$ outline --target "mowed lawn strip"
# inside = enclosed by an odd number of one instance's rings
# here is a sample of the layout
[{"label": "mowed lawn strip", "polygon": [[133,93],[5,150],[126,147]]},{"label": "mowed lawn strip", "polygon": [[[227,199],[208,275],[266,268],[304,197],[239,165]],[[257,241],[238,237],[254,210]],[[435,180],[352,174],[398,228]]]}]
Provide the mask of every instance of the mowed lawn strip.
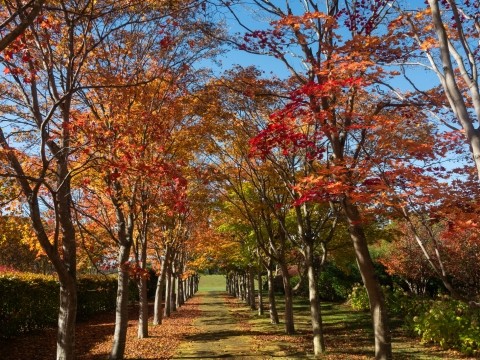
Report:
[{"label": "mowed lawn strip", "polygon": [[195,334],[187,335],[177,350],[174,359],[188,359],[195,358],[199,359],[220,358],[233,358],[237,359],[248,358],[259,358],[260,354],[254,351],[253,334],[243,328],[242,323],[229,309],[227,302],[225,288],[225,276],[221,275],[204,275],[200,279],[198,296],[202,299],[199,307],[200,315],[194,322],[196,329]]}]

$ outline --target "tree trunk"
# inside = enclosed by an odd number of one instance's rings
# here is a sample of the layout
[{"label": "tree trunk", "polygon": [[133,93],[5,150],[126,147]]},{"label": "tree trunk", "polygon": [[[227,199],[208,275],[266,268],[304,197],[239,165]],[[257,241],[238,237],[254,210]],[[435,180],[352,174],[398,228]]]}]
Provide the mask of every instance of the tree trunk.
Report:
[{"label": "tree trunk", "polygon": [[239,295],[239,293],[238,288],[239,290],[238,283],[238,275],[235,273],[233,276],[233,285],[232,283],[233,289],[233,296],[238,297]]},{"label": "tree trunk", "polygon": [[293,314],[293,299],[292,290],[290,282],[290,277],[288,271],[288,267],[284,261],[280,265],[282,273],[282,279],[284,288],[285,310],[284,316],[285,326],[285,332],[290,335],[295,333],[295,330]]},{"label": "tree trunk", "polygon": [[239,296],[238,287],[238,275],[235,273],[234,272],[232,280],[233,294],[234,297],[238,297]]},{"label": "tree trunk", "polygon": [[148,309],[148,301],[147,284],[147,280],[144,276],[140,276],[142,277],[138,280],[139,298],[139,316],[138,331],[137,335],[139,339],[148,337],[148,316],[149,318]]},{"label": "tree trunk", "polygon": [[250,309],[252,310],[256,310],[255,295],[255,278],[254,269],[251,265],[248,270],[248,274],[249,282],[248,280],[249,288],[249,301]]},{"label": "tree trunk", "polygon": [[244,300],[247,305],[250,305],[250,288],[249,281],[250,279],[248,275],[247,274],[249,273],[245,273],[243,276],[243,282],[244,286],[245,296]]},{"label": "tree trunk", "polygon": [[184,297],[183,290],[183,279],[182,281],[180,274],[178,277],[177,284],[176,303],[177,308],[178,308],[183,305],[183,295]]},{"label": "tree trunk", "polygon": [[259,269],[257,275],[258,293],[258,315],[262,316],[263,314],[264,316],[263,298],[263,296],[262,289],[263,291],[262,285],[263,287],[262,280],[262,276],[261,269]]},{"label": "tree trunk", "polygon": [[250,306],[251,297],[250,292],[251,289],[250,284],[250,279],[249,272],[248,268],[246,272],[244,275],[245,296],[245,303]]},{"label": "tree trunk", "polygon": [[243,300],[244,297],[243,292],[243,276],[240,274],[238,274],[238,296],[240,300]]},{"label": "tree trunk", "polygon": [[176,289],[177,285],[177,276],[175,272],[172,272],[171,279],[171,288],[170,286],[171,294],[170,300],[171,302],[171,310],[173,311],[177,311],[177,301],[176,303],[177,297],[177,293]]},{"label": "tree trunk", "polygon": [[123,359],[125,350],[128,321],[128,293],[129,271],[125,264],[128,262],[130,251],[130,245],[121,245],[119,249],[119,254],[118,259],[119,263],[118,268],[118,283],[116,305],[116,311],[115,326],[113,344],[110,356],[110,360],[118,360]]},{"label": "tree trunk", "polygon": [[349,199],[345,197],[342,202],[343,207],[349,224],[349,231],[353,243],[357,261],[362,278],[368,294],[374,331],[375,343],[375,360],[387,360],[392,359],[391,336],[388,322],[387,311],[384,296],[375,272],[373,263],[368,248],[366,237],[364,232],[360,215],[357,207],[351,203]]},{"label": "tree trunk", "polygon": [[279,324],[279,318],[276,306],[275,296],[274,289],[274,279],[272,266],[271,261],[270,262],[267,269],[268,283],[268,291],[269,305],[269,309],[270,319],[272,324]]},{"label": "tree trunk", "polygon": [[238,272],[237,274],[237,296],[240,300],[242,297],[242,291],[241,280],[241,276]]},{"label": "tree trunk", "polygon": [[70,278],[70,281],[62,281],[60,288],[60,304],[58,320],[57,345],[57,351],[56,356],[57,360],[64,360],[75,359],[75,328],[76,318],[77,296],[76,282],[74,278]]},{"label": "tree trunk", "polygon": [[77,307],[76,270],[76,239],[75,228],[72,219],[72,205],[71,188],[70,184],[71,180],[68,168],[69,159],[68,159],[69,135],[69,131],[65,129],[64,136],[64,143],[65,149],[59,154],[54,154],[58,157],[57,176],[58,189],[55,197],[56,197],[58,212],[58,220],[61,231],[61,252],[63,256],[63,266],[56,266],[60,282],[60,303],[58,321],[57,346],[57,359],[67,360],[75,358],[75,328]]},{"label": "tree trunk", "polygon": [[171,289],[172,285],[171,278],[172,278],[171,273],[171,267],[169,264],[167,267],[166,276],[166,280],[165,299],[164,316],[166,317],[170,317],[171,313],[171,296],[172,292]]},{"label": "tree trunk", "polygon": [[242,300],[248,304],[248,297],[247,292],[248,288],[247,283],[247,277],[246,273],[243,273],[242,276]]},{"label": "tree trunk", "polygon": [[192,297],[193,296],[195,291],[194,292],[195,280],[195,276],[191,276],[190,285],[190,297]]},{"label": "tree trunk", "polygon": [[164,278],[162,280],[162,274],[159,275],[157,282],[155,295],[154,306],[154,315],[153,324],[156,325],[160,325],[162,322],[163,311],[162,304],[163,300],[163,296]]},{"label": "tree trunk", "polygon": [[239,274],[239,283],[240,291],[239,296],[240,294],[240,299],[244,301],[245,299],[245,286],[244,281],[245,283],[245,279],[242,273],[240,276]]},{"label": "tree trunk", "polygon": [[137,284],[139,295],[139,311],[137,337],[140,339],[148,337],[148,320],[149,316],[148,307],[148,302],[147,275],[148,277],[147,268],[147,249],[149,228],[150,224],[148,212],[148,208],[146,196],[144,192],[142,192],[141,220],[139,228],[139,235],[136,243],[134,249],[137,266],[141,268],[140,278],[137,279]]},{"label": "tree trunk", "polygon": [[181,304],[184,305],[188,298],[188,284],[187,279],[183,279],[185,280],[182,280],[182,293]]},{"label": "tree trunk", "polygon": [[316,356],[325,352],[325,345],[323,333],[323,327],[321,313],[321,309],[317,292],[317,281],[314,266],[313,244],[307,243],[305,246],[305,262],[307,269],[310,308],[311,316],[311,321],[313,332],[314,355]]},{"label": "tree trunk", "polygon": [[158,325],[162,323],[163,317],[163,310],[162,308],[164,296],[163,297],[165,287],[167,267],[167,264],[170,252],[168,246],[165,252],[165,257],[162,263],[160,275],[157,281],[156,293],[155,294],[154,317],[153,324]]},{"label": "tree trunk", "polygon": [[189,276],[185,279],[184,286],[184,296],[185,302],[191,297],[190,292],[190,282],[191,276]]}]

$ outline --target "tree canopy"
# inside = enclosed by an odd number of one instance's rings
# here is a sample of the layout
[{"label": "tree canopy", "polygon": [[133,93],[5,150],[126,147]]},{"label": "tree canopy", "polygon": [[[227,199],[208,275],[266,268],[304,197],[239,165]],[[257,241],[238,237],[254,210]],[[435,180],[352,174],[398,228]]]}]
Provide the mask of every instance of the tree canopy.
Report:
[{"label": "tree canopy", "polygon": [[[252,287],[254,270],[272,277],[275,265],[280,269],[285,293],[285,332],[295,333],[289,273],[294,264],[308,283],[315,356],[325,351],[317,285],[329,263],[348,264],[355,262],[367,292],[375,337],[376,359],[392,358],[387,306],[375,267],[381,262],[388,273],[402,277],[412,292],[425,293],[428,280],[435,277],[455,299],[479,303],[478,181],[480,172],[479,1],[428,0],[425,4],[391,1],[230,1],[107,1],[109,0],[4,1],[0,7],[0,62],[3,73],[0,83],[0,230],[0,265],[22,270],[55,271],[61,284],[57,359],[74,359],[77,272],[118,272],[117,317],[111,359],[123,359],[127,323],[128,281],[136,281],[144,312],[140,314],[139,338],[148,336],[146,282],[150,269],[159,275],[158,287],[179,304],[189,281],[198,271],[213,270],[246,277]],[[222,57],[241,55],[253,62],[247,66],[222,66]],[[269,73],[254,59],[276,59]],[[155,323],[161,323],[161,296],[156,308]],[[378,259],[371,249],[381,249]]]}]

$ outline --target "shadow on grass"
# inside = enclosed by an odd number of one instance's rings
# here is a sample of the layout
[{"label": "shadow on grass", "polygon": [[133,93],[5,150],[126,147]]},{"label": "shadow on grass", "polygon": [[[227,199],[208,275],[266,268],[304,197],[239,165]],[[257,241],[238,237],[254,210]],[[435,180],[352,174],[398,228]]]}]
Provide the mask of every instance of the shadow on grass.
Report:
[{"label": "shadow on grass", "polygon": [[257,336],[268,335],[268,333],[259,331],[229,330],[211,331],[205,333],[201,333],[192,335],[188,335],[185,337],[185,341],[190,342],[204,342],[215,341],[243,336],[249,336],[247,337]]},{"label": "shadow on grass", "polygon": [[[322,314],[327,352],[324,358],[329,360],[334,359],[369,359],[374,357],[374,338],[370,312],[358,312],[353,310],[345,304],[326,302],[322,302]],[[313,347],[312,340],[309,306],[307,300],[296,298],[294,304],[294,310],[295,326],[297,330],[297,335],[287,336],[282,333],[283,324],[271,325],[268,318],[268,304],[266,304],[266,316],[259,316],[251,312],[248,321],[252,327],[253,332],[260,330],[261,333],[270,335],[260,335],[254,340],[260,345],[268,343],[279,351],[285,351],[286,359],[295,358],[312,358]],[[406,360],[410,359],[414,360],[467,359],[454,352],[444,351],[435,347],[424,346],[416,339],[409,336],[402,328],[401,318],[391,320],[394,359]],[[284,306],[283,296],[276,296],[280,320],[283,318]],[[243,318],[249,311],[245,304],[243,310],[235,305],[232,310],[241,313]]]}]

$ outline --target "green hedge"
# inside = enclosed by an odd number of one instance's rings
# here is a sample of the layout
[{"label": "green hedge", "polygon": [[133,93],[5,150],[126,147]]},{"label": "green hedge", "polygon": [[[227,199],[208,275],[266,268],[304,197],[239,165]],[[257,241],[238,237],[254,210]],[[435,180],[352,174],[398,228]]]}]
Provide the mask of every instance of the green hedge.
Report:
[{"label": "green hedge", "polygon": [[0,336],[5,337],[11,336],[18,333],[32,330],[48,326],[55,325],[58,313],[58,300],[59,287],[57,281],[52,277],[32,274],[16,273],[4,273],[0,275]]},{"label": "green hedge", "polygon": [[[35,274],[10,272],[0,274],[0,337],[9,337],[24,332],[52,326],[56,326],[59,306],[59,283],[54,277]],[[115,309],[117,281],[114,276],[83,276],[78,279],[78,296],[77,319],[85,319],[96,313]]]},{"label": "green hedge", "polygon": [[78,278],[77,283],[78,296],[77,313],[77,319],[83,320],[94,314],[107,311],[114,310],[116,305],[117,285],[117,280],[116,276],[91,276],[82,276]]}]

